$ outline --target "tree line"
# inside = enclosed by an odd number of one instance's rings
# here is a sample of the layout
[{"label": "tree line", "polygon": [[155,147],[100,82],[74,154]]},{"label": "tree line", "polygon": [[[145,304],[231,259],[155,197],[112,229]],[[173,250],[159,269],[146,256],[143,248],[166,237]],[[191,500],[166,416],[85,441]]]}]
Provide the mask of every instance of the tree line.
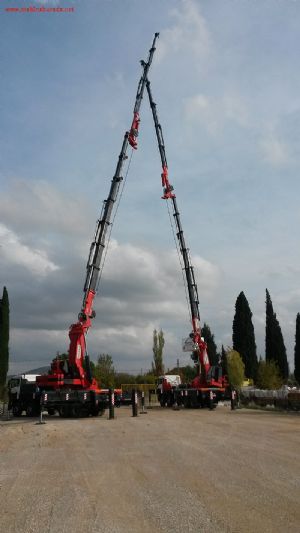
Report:
[{"label": "tree line", "polygon": [[[225,349],[223,344],[219,353],[214,336],[208,324],[204,322],[201,332],[206,342],[210,365],[222,365],[223,373],[229,376],[231,384],[239,386],[245,378],[249,379],[260,388],[277,389],[291,377],[289,370],[286,349],[280,325],[274,309],[269,291],[266,288],[266,315],[265,338],[265,360],[257,357],[257,351],[254,328],[252,321],[252,313],[247,299],[243,291],[238,295],[235,305],[235,311],[232,328],[232,346]],[[153,353],[152,372],[156,377],[164,373],[163,356],[164,339],[162,331],[153,330]],[[294,379],[300,386],[300,312],[296,317],[296,324],[294,358]],[[167,372],[172,373],[180,373],[184,380],[189,381],[195,377],[196,370],[189,365],[185,367],[177,366]]]},{"label": "tree line", "polygon": [[[218,352],[213,333],[207,323],[203,323],[202,334],[207,344],[208,355],[211,365],[221,364],[224,373],[228,374],[228,370],[239,373],[243,372],[246,378],[251,379],[258,386],[262,388],[278,388],[282,383],[286,383],[289,377],[289,369],[284,341],[280,325],[274,309],[269,291],[266,288],[265,360],[258,360],[254,328],[252,321],[252,313],[247,299],[243,291],[238,295],[235,305],[235,311],[232,329],[232,348],[225,349],[223,345],[220,352]],[[165,343],[163,331],[154,329],[153,334],[153,355],[152,368],[148,372],[135,375],[115,371],[112,357],[108,354],[99,354],[96,363],[91,362],[93,375],[107,387],[113,386],[118,387],[123,383],[154,383],[156,378],[165,372],[163,361],[163,351]],[[9,302],[7,290],[4,286],[2,298],[0,302],[0,397],[2,396],[5,386],[9,363]],[[294,357],[294,378],[300,386],[300,313],[297,313],[296,321]],[[195,377],[196,371],[194,367],[190,365],[183,367],[178,366],[168,370],[169,373],[180,373],[184,381],[189,381]],[[68,358],[67,354],[63,353],[61,357]],[[233,365],[230,370],[227,365]]]},{"label": "tree line", "polygon": [[[265,338],[265,361],[261,357],[258,361],[254,327],[252,321],[252,313],[247,299],[243,291],[238,296],[235,305],[235,311],[232,329],[232,350],[227,350],[227,354],[232,351],[236,352],[240,355],[244,368],[245,377],[253,380],[253,382],[262,388],[277,388],[281,384],[286,383],[290,376],[286,350],[280,325],[274,309],[269,291],[266,288],[266,315]],[[226,358],[226,352],[222,346],[220,354],[218,353],[213,334],[207,324],[203,324],[202,333],[208,347],[208,352],[211,364],[217,364],[221,362],[222,366],[225,366]],[[296,317],[295,347],[294,350],[294,378],[299,385],[300,383],[300,312]]]}]

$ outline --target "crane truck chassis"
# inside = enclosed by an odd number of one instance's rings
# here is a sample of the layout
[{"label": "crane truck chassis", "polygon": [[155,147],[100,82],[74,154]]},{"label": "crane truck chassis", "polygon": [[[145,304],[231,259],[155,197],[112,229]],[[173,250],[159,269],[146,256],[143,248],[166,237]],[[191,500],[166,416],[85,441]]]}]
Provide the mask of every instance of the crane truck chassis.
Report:
[{"label": "crane truck chassis", "polygon": [[211,365],[209,359],[207,351],[207,345],[201,334],[198,290],[191,261],[189,250],[186,244],[174,188],[169,179],[169,172],[162,129],[158,119],[157,106],[153,99],[150,82],[147,77],[146,86],[150,106],[152,113],[162,169],[161,178],[163,193],[162,199],[171,204],[177,240],[178,255],[181,257],[189,304],[189,308],[192,331],[184,343],[183,351],[191,352],[191,356],[197,369],[197,374],[190,384],[184,385],[172,381],[170,376],[163,376],[158,388],[158,397],[162,406],[183,405],[187,407],[203,407],[208,406],[212,408],[223,398],[228,385],[227,378],[222,375],[222,368],[218,365]]},{"label": "crane truck chassis", "polygon": [[[20,416],[25,412],[28,417],[39,415],[41,410],[47,411],[49,415],[53,415],[57,413],[63,417],[76,417],[92,415],[93,416],[102,415],[108,406],[109,398],[109,393],[108,389],[102,389],[98,392],[91,390],[84,390],[60,389],[52,390],[50,389],[41,391],[36,380],[37,376],[24,374],[24,375],[12,377],[8,382],[8,386],[9,402],[8,407],[12,412],[14,416]],[[121,391],[115,388],[115,404],[118,408],[121,404]]]},{"label": "crane truck chassis", "polygon": [[[208,386],[194,387],[190,384],[182,384],[181,381],[180,376],[174,375],[165,375],[159,377],[156,390],[157,396],[161,407],[172,407],[199,408],[203,408],[207,407],[211,409],[216,407],[219,401],[223,401],[225,398],[226,387],[216,387]],[[212,367],[210,368],[218,369],[218,367]]]}]

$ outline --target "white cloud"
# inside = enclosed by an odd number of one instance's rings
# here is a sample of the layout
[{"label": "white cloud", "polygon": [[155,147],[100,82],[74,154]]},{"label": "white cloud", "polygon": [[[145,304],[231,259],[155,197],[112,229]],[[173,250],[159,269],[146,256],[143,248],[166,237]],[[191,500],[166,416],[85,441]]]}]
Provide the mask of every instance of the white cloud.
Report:
[{"label": "white cloud", "polygon": [[[89,352],[94,358],[100,353],[106,352],[112,355],[118,368],[135,370],[138,365],[150,367],[152,355],[151,350],[153,329],[161,327],[166,335],[166,364],[175,365],[177,357],[181,355],[181,341],[190,331],[189,309],[186,301],[180,266],[175,251],[157,251],[128,244],[120,244],[113,239],[109,252],[98,294],[95,300],[95,309],[97,314],[88,337]],[[69,270],[63,267],[59,273],[44,283],[44,292],[47,297],[37,301],[35,287],[26,289],[26,300],[17,291],[13,296],[18,305],[18,314],[14,313],[14,322],[11,340],[11,347],[16,359],[29,359],[35,353],[40,365],[41,353],[45,364],[51,361],[49,354],[55,355],[56,351],[65,351],[68,347],[68,327],[79,311],[80,299],[73,295],[78,295],[81,287],[77,287],[75,279],[69,284]],[[214,297],[219,283],[219,271],[217,267],[199,256],[194,256],[193,262],[201,300],[209,301]],[[62,280],[68,277],[65,288]]]},{"label": "white cloud", "polygon": [[200,11],[198,3],[193,0],[182,0],[180,9],[173,9],[171,13],[175,21],[172,27],[164,29],[161,35],[159,45],[157,49],[156,61],[161,61],[171,54],[177,55],[184,50],[185,57],[191,54],[198,59],[205,58],[210,52],[212,44],[210,34],[205,20]]},{"label": "white cloud", "polygon": [[201,124],[201,128],[206,128],[209,134],[215,136],[222,130],[227,120],[228,121],[232,121],[243,127],[247,127],[249,124],[249,118],[246,104],[238,94],[226,94],[220,97],[209,97],[203,94],[199,93],[184,99],[184,113],[187,123],[192,125],[192,126]]},{"label": "white cloud", "polygon": [[[128,296],[133,299],[139,289],[146,290],[154,295],[160,294],[161,298],[161,302],[171,303],[175,300],[178,304],[180,301],[178,294],[181,285],[184,292],[181,270],[178,257],[176,251],[172,250],[155,252],[155,250],[136,246],[129,244],[121,244],[112,239],[107,261],[104,272],[103,280],[110,280],[114,283],[122,282],[129,289],[132,285],[132,291]],[[191,258],[195,272],[195,277],[202,294],[209,297],[213,294],[217,287],[219,282],[220,274],[218,267],[200,256],[196,255]]]},{"label": "white cloud", "polygon": [[46,228],[47,232],[54,230],[60,233],[80,234],[86,230],[86,220],[84,216],[85,211],[84,207],[77,198],[73,198],[71,194],[66,195],[57,189],[51,184],[42,180],[36,180],[14,179],[9,182],[9,187],[0,198],[0,208],[2,221],[15,230],[21,231]]},{"label": "white cloud", "polygon": [[53,271],[57,270],[59,267],[49,260],[45,251],[31,248],[28,246],[22,243],[20,237],[4,225],[0,223],[1,261],[5,260],[5,265],[7,269],[12,265],[18,265],[27,269],[33,274],[44,276]]},{"label": "white cloud", "polygon": [[264,160],[272,166],[277,167],[283,166],[291,162],[291,157],[288,145],[283,141],[276,138],[275,134],[269,134],[268,136],[260,141],[260,147]]}]

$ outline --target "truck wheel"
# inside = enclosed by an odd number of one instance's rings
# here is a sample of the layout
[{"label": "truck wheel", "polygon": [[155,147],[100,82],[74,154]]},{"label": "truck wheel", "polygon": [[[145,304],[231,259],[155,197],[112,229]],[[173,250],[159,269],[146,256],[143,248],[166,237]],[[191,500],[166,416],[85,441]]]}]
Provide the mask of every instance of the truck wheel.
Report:
[{"label": "truck wheel", "polygon": [[36,412],[34,406],[31,404],[29,404],[26,408],[26,415],[27,417],[31,417],[36,416]]},{"label": "truck wheel", "polygon": [[79,417],[83,416],[82,410],[81,406],[76,405],[72,407],[71,412],[71,416],[75,418],[79,418]]},{"label": "truck wheel", "polygon": [[18,417],[22,415],[23,410],[20,405],[13,405],[12,410],[13,416]]},{"label": "truck wheel", "polygon": [[71,415],[71,411],[69,406],[61,406],[59,410],[59,416],[65,418],[70,417]]},{"label": "truck wheel", "polygon": [[53,408],[48,408],[48,409],[47,411],[49,416],[51,416],[55,415],[55,409]]}]

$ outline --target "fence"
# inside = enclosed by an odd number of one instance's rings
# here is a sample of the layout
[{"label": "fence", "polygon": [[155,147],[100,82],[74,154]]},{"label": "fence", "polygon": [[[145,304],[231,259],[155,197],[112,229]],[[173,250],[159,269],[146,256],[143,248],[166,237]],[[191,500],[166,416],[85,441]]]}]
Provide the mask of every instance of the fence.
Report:
[{"label": "fence", "polygon": [[[144,392],[145,396],[145,401],[147,405],[154,405],[158,404],[158,401],[156,392],[156,388],[155,384],[134,384],[130,383],[132,384],[122,384],[121,386],[122,392],[127,392],[131,394],[132,390],[134,389],[139,393],[140,393]],[[139,394],[140,398],[141,394]]]},{"label": "fence", "polygon": [[6,420],[10,419],[10,411],[8,409],[8,404],[3,402],[0,402],[0,418]]}]

